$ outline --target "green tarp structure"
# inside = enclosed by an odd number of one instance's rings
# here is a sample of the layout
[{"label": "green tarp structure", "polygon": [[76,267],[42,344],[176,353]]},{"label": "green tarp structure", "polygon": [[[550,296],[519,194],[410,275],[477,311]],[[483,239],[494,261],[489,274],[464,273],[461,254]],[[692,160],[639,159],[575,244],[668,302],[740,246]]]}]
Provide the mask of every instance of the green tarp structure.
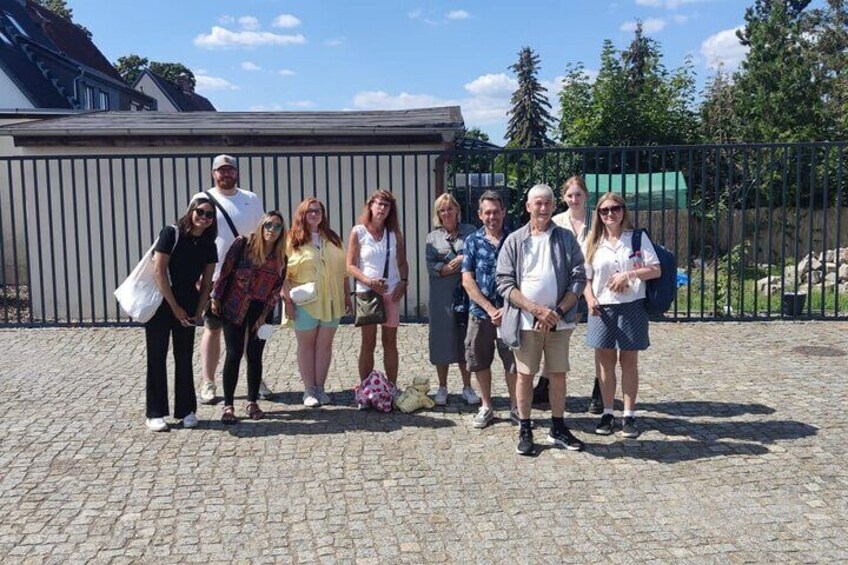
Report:
[{"label": "green tarp structure", "polygon": [[613,192],[624,195],[628,209],[641,211],[654,210],[685,210],[687,206],[687,187],[683,174],[679,172],[659,172],[657,173],[625,174],[586,174],[584,178],[589,192],[588,207],[593,210],[599,197],[607,192]]}]

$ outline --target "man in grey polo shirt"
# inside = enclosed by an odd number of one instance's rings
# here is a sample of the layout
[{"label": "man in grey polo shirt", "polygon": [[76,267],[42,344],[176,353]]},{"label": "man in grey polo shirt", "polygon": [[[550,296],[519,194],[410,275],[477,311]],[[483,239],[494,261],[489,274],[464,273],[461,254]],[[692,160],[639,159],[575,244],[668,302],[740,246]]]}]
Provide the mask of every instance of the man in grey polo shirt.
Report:
[{"label": "man in grey polo shirt", "polygon": [[[224,153],[213,158],[212,175],[216,185],[207,191],[196,194],[193,198],[204,195],[211,196],[216,202],[218,233],[216,240],[218,259],[213,277],[216,281],[228,250],[238,235],[248,236],[256,229],[264,214],[263,205],[256,194],[238,187],[238,164],[237,159]],[[202,378],[200,390],[200,401],[204,404],[213,404],[217,401],[214,377],[220,359],[222,326],[219,318],[207,314],[200,349],[202,365]],[[261,398],[265,399],[273,394],[263,381],[260,385],[259,393]],[[232,222],[232,229],[222,210],[226,212]]]},{"label": "man in grey polo shirt", "polygon": [[520,422],[517,454],[533,455],[535,451],[531,426],[531,409],[533,380],[543,358],[550,380],[550,397],[552,424],[548,439],[552,445],[578,452],[585,446],[564,426],[564,414],[570,337],[575,325],[578,296],[582,293],[586,283],[584,256],[573,234],[553,223],[551,219],[556,205],[552,189],[540,183],[528,190],[526,207],[531,217],[529,223],[508,236],[499,254],[496,278],[497,291],[504,298],[505,306],[501,327],[501,338],[514,351],[518,374],[516,392]]}]

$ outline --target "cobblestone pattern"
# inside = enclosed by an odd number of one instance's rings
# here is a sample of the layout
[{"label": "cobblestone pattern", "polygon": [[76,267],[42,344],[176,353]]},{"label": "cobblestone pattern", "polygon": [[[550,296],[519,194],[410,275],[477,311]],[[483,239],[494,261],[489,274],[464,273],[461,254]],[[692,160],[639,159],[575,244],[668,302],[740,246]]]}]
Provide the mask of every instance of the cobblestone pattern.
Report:
[{"label": "cobblestone pattern", "polygon": [[[145,350],[141,329],[49,329],[0,331],[0,493],[4,516],[0,523],[0,553],[6,562],[161,562],[412,563],[435,562],[633,563],[646,562],[845,562],[848,557],[848,468],[846,464],[846,323],[775,323],[655,324],[651,328],[654,346],[642,356],[640,400],[642,435],[637,441],[592,435],[596,417],[584,413],[591,384],[591,352],[582,345],[582,328],[574,335],[567,421],[588,444],[583,454],[545,448],[535,459],[515,456],[516,430],[507,420],[505,384],[496,377],[500,421],[483,431],[471,429],[472,409],[461,404],[459,373],[452,373],[450,406],[411,415],[361,412],[352,407],[359,336],[351,326],[339,330],[329,384],[338,405],[312,410],[301,407],[293,335],[281,331],[267,347],[266,380],[281,393],[275,402],[262,402],[270,417],[226,428],[218,423],[220,407],[201,406],[199,429],[152,433],[143,426]],[[427,327],[401,327],[401,384],[409,383],[415,374],[436,374],[426,360]],[[534,411],[539,420],[536,441],[545,436],[550,413]]]}]

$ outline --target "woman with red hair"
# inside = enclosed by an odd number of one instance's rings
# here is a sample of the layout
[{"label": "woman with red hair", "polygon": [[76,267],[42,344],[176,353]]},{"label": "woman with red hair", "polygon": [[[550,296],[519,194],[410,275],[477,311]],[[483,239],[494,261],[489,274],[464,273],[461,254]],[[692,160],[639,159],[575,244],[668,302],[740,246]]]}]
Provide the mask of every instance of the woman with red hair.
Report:
[{"label": "woman with red hair", "polygon": [[297,344],[297,358],[299,370],[304,387],[303,404],[308,407],[317,407],[330,403],[331,399],[324,389],[331,361],[333,339],[339,324],[340,318],[351,311],[351,300],[345,262],[345,254],[341,239],[330,227],[324,204],[315,198],[308,198],[299,204],[296,210],[287,242],[286,251],[288,257],[287,278],[284,293],[286,318],[293,321]]}]

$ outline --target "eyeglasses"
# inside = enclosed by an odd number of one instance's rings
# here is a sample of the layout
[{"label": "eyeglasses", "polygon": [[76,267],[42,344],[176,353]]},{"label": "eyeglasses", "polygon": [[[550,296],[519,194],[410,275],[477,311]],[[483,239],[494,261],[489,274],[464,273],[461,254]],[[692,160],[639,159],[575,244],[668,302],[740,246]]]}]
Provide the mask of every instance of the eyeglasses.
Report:
[{"label": "eyeglasses", "polygon": [[614,205],[607,207],[602,207],[598,208],[598,211],[601,216],[606,216],[611,213],[616,214],[622,211],[623,207],[620,205]]},{"label": "eyeglasses", "polygon": [[211,220],[215,218],[216,214],[215,210],[206,210],[197,208],[193,211],[201,218],[205,218]]},{"label": "eyeglasses", "polygon": [[309,208],[311,209],[307,209],[306,213],[309,214],[320,214],[322,213],[322,209],[320,208]]},{"label": "eyeglasses", "polygon": [[264,229],[267,230],[277,232],[281,231],[283,227],[281,223],[273,222],[268,221],[270,222],[265,222],[263,225]]}]

